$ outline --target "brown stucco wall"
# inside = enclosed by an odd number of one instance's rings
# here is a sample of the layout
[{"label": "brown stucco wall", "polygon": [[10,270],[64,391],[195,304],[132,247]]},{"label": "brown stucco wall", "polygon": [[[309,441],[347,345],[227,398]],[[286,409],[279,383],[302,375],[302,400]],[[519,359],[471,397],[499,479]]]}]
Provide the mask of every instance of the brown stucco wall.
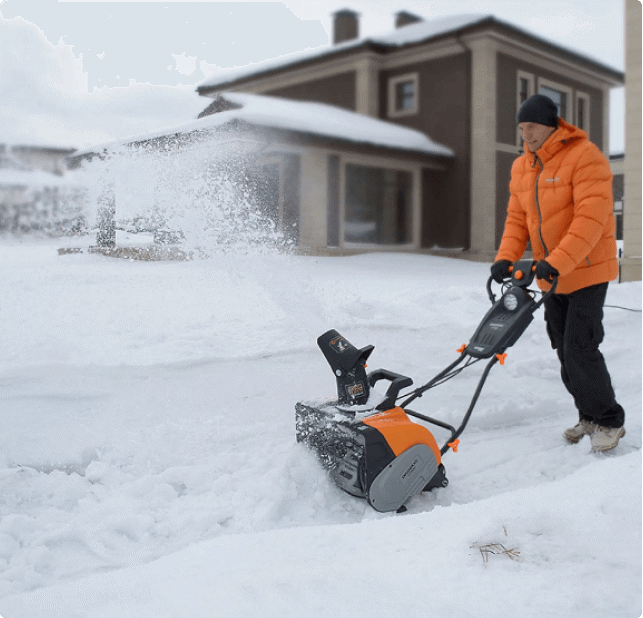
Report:
[{"label": "brown stucco wall", "polygon": [[[536,79],[540,78],[549,80],[571,88],[573,99],[577,90],[590,95],[590,139],[602,150],[604,145],[603,116],[604,99],[602,91],[553,72],[541,68],[535,64],[531,64],[503,54],[498,54],[497,61],[498,76],[497,119],[497,141],[506,144],[514,144],[516,139],[516,101],[517,75],[519,70],[533,74]],[[575,109],[570,116],[572,124],[576,122]],[[574,99],[569,104],[574,106]]]},{"label": "brown stucco wall", "polygon": [[[469,234],[470,154],[470,113],[469,70],[470,62],[468,53],[461,53],[457,55],[405,66],[399,69],[380,72],[380,118],[424,132],[432,139],[451,148],[457,154],[448,171],[440,173],[440,182],[436,182],[436,172],[425,171],[423,180],[422,203],[422,226],[421,243],[423,247],[468,248],[470,244]],[[388,79],[408,73],[419,73],[419,114],[392,119],[388,117]]]},{"label": "brown stucco wall", "polygon": [[356,100],[355,96],[356,88],[356,77],[354,71],[349,71],[334,76],[267,91],[261,94],[276,96],[295,100],[316,102],[329,104],[351,110],[355,110]]}]

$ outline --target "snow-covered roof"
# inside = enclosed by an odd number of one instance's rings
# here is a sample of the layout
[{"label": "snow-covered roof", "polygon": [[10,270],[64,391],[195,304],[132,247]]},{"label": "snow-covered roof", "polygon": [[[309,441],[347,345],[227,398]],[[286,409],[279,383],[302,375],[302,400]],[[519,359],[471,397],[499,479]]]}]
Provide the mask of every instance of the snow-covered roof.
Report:
[{"label": "snow-covered roof", "polygon": [[215,129],[239,121],[256,127],[291,131],[319,137],[408,151],[443,157],[453,157],[454,153],[450,148],[435,142],[422,132],[327,104],[297,101],[275,97],[242,93],[225,93],[219,96],[239,108],[212,114],[184,124],[98,146],[74,153],[74,157],[117,149],[131,143],[155,139],[170,135]]},{"label": "snow-covered roof", "polygon": [[390,47],[397,47],[419,42],[447,34],[489,19],[494,16],[487,14],[463,14],[433,19],[413,24],[376,36],[355,39],[338,44],[321,46],[263,61],[222,71],[202,82],[197,86],[197,90],[208,89],[214,86],[232,82],[258,73],[262,73],[287,66],[352,49],[368,43]]},{"label": "snow-covered roof", "polygon": [[597,59],[569,47],[562,47],[559,42],[544,38],[510,23],[497,19],[494,15],[475,13],[440,17],[407,25],[379,35],[354,39],[338,44],[326,45],[243,66],[219,71],[202,82],[197,87],[197,91],[204,94],[217,88],[236,81],[301,63],[336,54],[370,44],[392,49],[428,41],[435,38],[457,32],[480,23],[487,22],[506,27],[540,41],[561,51],[570,53],[604,71],[613,80],[620,83],[623,79],[622,72],[603,64]]},{"label": "snow-covered roof", "polygon": [[30,171],[22,169],[15,169],[7,168],[5,169],[0,169],[0,186],[26,187],[41,188],[68,187],[73,186],[73,183],[69,178],[53,174],[40,170],[36,170]]}]

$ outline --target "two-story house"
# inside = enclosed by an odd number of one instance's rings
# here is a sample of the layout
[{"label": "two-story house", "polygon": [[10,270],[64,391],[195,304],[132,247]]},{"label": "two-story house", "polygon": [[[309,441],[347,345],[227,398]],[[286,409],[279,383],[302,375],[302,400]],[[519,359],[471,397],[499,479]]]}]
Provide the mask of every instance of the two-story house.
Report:
[{"label": "two-story house", "polygon": [[[463,248],[470,257],[489,260],[495,252],[504,222],[511,164],[522,148],[514,117],[521,102],[534,93],[545,93],[557,103],[561,117],[587,131],[591,140],[607,154],[610,89],[624,85],[624,74],[591,58],[488,15],[464,15],[428,20],[407,12],[397,13],[393,32],[376,37],[359,38],[359,15],[347,9],[334,14],[333,44],[230,71],[203,82],[196,89],[201,96],[214,98],[229,91],[324,103],[421,132],[456,155],[438,170],[428,165],[408,176],[409,166],[391,151],[385,159],[354,149],[349,157],[328,147],[315,163],[326,198],[314,201],[326,229],[316,248],[378,248],[377,234],[355,235],[355,224],[372,222],[376,215],[367,211],[376,199],[374,192],[389,191],[393,196],[383,207],[395,210],[395,200],[412,192],[418,202],[418,216],[413,217],[415,249],[433,250]],[[410,225],[384,213],[377,216],[388,225]],[[388,246],[397,237],[402,244],[408,233],[388,234]],[[321,127],[326,120],[322,114],[317,120]]]}]

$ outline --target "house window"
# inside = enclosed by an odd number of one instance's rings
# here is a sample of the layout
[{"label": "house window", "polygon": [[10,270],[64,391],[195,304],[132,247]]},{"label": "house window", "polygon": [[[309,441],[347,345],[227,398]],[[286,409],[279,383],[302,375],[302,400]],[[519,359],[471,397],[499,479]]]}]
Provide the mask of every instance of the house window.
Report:
[{"label": "house window", "polygon": [[346,164],[345,172],[344,242],[348,243],[378,245],[398,245],[411,243],[413,238],[412,222],[413,218],[413,176],[411,172],[377,167],[369,167],[351,164]]},{"label": "house window", "polygon": [[[534,94],[534,87],[535,79],[533,74],[527,73],[519,70],[517,75],[516,102],[516,115],[518,110],[524,101]],[[522,137],[519,128],[516,126],[516,142],[520,147],[522,144]]]},{"label": "house window", "polygon": [[388,83],[388,112],[389,117],[396,117],[416,114],[418,111],[418,85],[419,81],[418,74],[409,74],[391,78]]},{"label": "house window", "polygon": [[267,158],[258,162],[253,166],[249,164],[244,184],[245,194],[257,207],[262,216],[278,225],[282,223],[283,189],[282,184],[283,174],[281,162],[275,158]]},{"label": "house window", "polygon": [[590,100],[589,95],[579,92],[576,95],[576,116],[575,125],[589,134],[589,104]]},{"label": "house window", "polygon": [[519,83],[519,100],[521,104],[529,97],[529,81],[525,78],[520,78]]},{"label": "house window", "polygon": [[566,102],[565,93],[556,90],[551,88],[545,87],[540,87],[540,93],[548,97],[556,104],[558,111],[559,118],[565,115],[560,111],[562,110],[564,111],[566,107]]},{"label": "house window", "polygon": [[582,129],[585,125],[585,114],[586,112],[585,107],[585,103],[586,103],[584,99],[578,99],[577,104],[577,125]]},{"label": "house window", "polygon": [[407,81],[399,82],[396,84],[395,95],[395,107],[396,111],[411,111],[415,106],[415,82],[411,80]]},{"label": "house window", "polygon": [[614,212],[616,232],[616,240],[623,240],[623,200],[614,200]]},{"label": "house window", "polygon": [[539,80],[539,93],[548,97],[555,103],[558,109],[558,113],[559,117],[569,122],[573,122],[571,118],[570,102],[572,99],[571,94],[571,89],[547,80]]}]

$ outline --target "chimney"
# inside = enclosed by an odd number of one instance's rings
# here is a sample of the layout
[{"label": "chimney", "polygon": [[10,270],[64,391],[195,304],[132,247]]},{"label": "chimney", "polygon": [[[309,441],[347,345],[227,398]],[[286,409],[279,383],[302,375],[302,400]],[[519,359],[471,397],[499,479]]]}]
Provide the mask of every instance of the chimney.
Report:
[{"label": "chimney", "polygon": [[338,44],[347,41],[359,38],[359,28],[358,13],[349,9],[343,9],[333,13],[334,22],[333,35],[333,44]]},{"label": "chimney", "polygon": [[411,24],[418,23],[424,21],[422,17],[419,16],[406,11],[400,11],[395,14],[395,28],[398,29]]}]

